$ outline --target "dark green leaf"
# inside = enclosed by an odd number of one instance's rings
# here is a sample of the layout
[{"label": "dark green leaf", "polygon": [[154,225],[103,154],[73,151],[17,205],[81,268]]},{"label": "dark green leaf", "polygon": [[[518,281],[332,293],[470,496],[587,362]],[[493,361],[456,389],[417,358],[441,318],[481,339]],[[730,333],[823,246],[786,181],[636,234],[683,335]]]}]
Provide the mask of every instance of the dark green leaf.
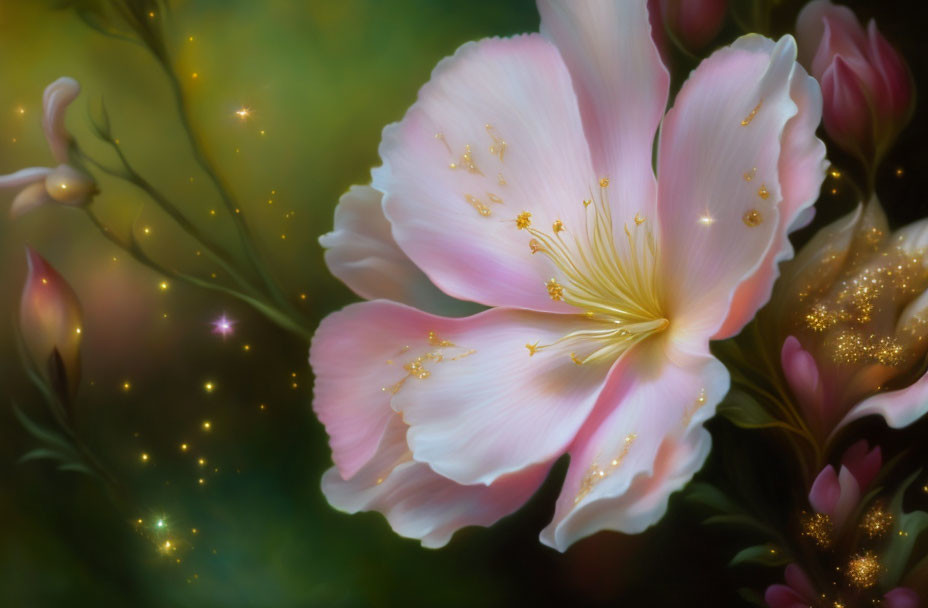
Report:
[{"label": "dark green leaf", "polygon": [[890,510],[896,518],[896,522],[884,554],[883,563],[884,567],[883,584],[888,587],[893,587],[897,585],[903,576],[914,546],[920,534],[928,528],[928,513],[923,511],[903,512],[903,501],[906,491],[921,473],[920,469],[904,481],[897,491],[890,505]]},{"label": "dark green leaf", "polygon": [[688,501],[706,506],[722,513],[734,513],[740,510],[720,489],[708,483],[702,482],[693,482],[687,487],[684,498]]},{"label": "dark green leaf", "polygon": [[765,544],[748,547],[742,550],[735,555],[729,563],[730,566],[741,564],[757,564],[770,567],[781,566],[787,564],[791,559],[789,555],[777,546],[770,544]]},{"label": "dark green leaf", "polygon": [[717,413],[741,428],[761,428],[779,426],[783,423],[776,418],[756,399],[741,389],[733,388],[718,406]]},{"label": "dark green leaf", "polygon": [[27,432],[44,444],[55,447],[68,452],[73,452],[73,447],[70,441],[65,437],[59,433],[44,427],[32,420],[14,404],[13,409],[14,414]]}]

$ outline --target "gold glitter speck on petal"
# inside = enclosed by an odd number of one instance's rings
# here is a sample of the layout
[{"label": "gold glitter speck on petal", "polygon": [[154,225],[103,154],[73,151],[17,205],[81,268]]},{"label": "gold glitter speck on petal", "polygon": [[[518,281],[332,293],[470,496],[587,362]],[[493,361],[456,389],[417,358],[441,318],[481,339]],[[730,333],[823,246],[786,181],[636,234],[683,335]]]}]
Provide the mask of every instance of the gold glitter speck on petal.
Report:
[{"label": "gold glitter speck on petal", "polygon": [[763,218],[759,211],[755,209],[751,209],[745,213],[742,219],[745,225],[749,227],[755,227],[761,224]]}]

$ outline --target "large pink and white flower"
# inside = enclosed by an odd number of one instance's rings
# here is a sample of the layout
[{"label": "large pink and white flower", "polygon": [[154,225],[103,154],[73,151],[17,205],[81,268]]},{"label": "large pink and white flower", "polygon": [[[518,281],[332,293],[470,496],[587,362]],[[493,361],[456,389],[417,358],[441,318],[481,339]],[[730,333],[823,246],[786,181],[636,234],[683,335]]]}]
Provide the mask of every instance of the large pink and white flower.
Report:
[{"label": "large pink and white flower", "polygon": [[[465,319],[436,316],[391,300],[356,303],[324,319],[312,343],[310,360],[316,376],[314,409],[329,433],[335,466],[323,478],[323,491],[334,506],[345,511],[380,510],[399,534],[441,547],[463,525],[489,525],[528,500],[559,456],[570,454],[570,465],[552,523],[541,533],[542,542],[560,550],[601,529],[640,532],[663,516],[668,498],[700,468],[712,444],[703,423],[729,388],[728,372],[708,351],[709,340],[734,335],[769,297],[779,261],[793,254],[786,236],[790,227],[807,219],[824,175],[824,147],[814,134],[822,110],[818,84],[797,64],[794,40],[747,36],[713,54],[693,72],[665,117],[669,78],[651,39],[645,2],[540,2],[541,33],[469,43],[441,62],[402,121],[385,129],[371,188],[358,189],[329,243],[329,267],[362,295],[420,302],[424,277],[446,295],[490,307]],[[374,266],[378,246],[385,254],[384,272],[357,272]],[[660,124],[656,177],[652,163],[655,135]],[[356,243],[367,253],[332,252]]]}]

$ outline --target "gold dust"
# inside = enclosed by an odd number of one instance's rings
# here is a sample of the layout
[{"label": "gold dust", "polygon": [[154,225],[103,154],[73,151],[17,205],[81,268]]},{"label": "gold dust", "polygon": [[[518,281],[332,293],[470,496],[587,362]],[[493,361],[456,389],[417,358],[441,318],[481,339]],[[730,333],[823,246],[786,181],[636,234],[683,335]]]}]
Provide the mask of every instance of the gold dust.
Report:
[{"label": "gold dust", "polygon": [[645,218],[643,218],[637,211],[633,219],[636,225],[637,226],[642,224],[645,222]]},{"label": "gold dust", "polygon": [[759,211],[755,209],[751,209],[745,213],[742,219],[745,225],[749,227],[755,227],[761,224],[763,218]]},{"label": "gold dust", "polygon": [[546,287],[549,295],[552,300],[557,301],[561,301],[563,298],[563,286],[558,283],[556,279],[552,278],[546,282]]},{"label": "gold dust", "polygon": [[[465,350],[453,356],[448,356],[443,349],[450,348],[459,348],[456,344],[439,336],[436,331],[429,331],[427,335],[427,343],[433,349],[406,362],[401,367],[407,374],[393,385],[382,387],[381,391],[396,394],[411,377],[418,380],[424,380],[430,377],[432,372],[425,364],[430,363],[437,364],[447,360],[455,361],[476,353],[475,349]],[[410,351],[410,346],[406,345],[397,354],[402,354]],[[393,361],[389,359],[386,364],[392,365]]]},{"label": "gold dust", "polygon": [[801,518],[802,536],[811,538],[816,545],[821,548],[826,548],[830,546],[833,540],[834,530],[834,526],[830,516],[822,513],[817,513],[810,515],[803,513]]},{"label": "gold dust", "polygon": [[756,174],[757,168],[753,167],[750,172],[745,172],[743,173],[743,177],[744,181],[748,182],[752,181],[752,180]]},{"label": "gold dust", "polygon": [[607,188],[609,184],[609,179],[606,177],[604,177],[599,180],[599,184],[601,188]]},{"label": "gold dust", "polygon": [[882,567],[874,553],[869,551],[855,556],[848,562],[846,569],[846,575],[851,584],[860,589],[867,589],[876,585],[882,572]]},{"label": "gold dust", "polygon": [[515,218],[516,227],[520,230],[526,229],[530,227],[531,223],[531,213],[527,211],[523,211]]},{"label": "gold dust", "polygon": [[877,503],[867,511],[860,525],[870,539],[874,539],[882,536],[889,532],[894,522],[894,518],[893,513],[886,511],[882,503]]},{"label": "gold dust", "polygon": [[491,138],[493,142],[489,149],[490,153],[498,158],[499,162],[503,162],[505,151],[507,147],[506,141],[501,137],[496,129],[491,124],[486,124],[485,129],[487,133]]},{"label": "gold dust", "polygon": [[478,199],[470,194],[465,194],[464,196],[467,203],[471,205],[481,216],[485,217],[489,217],[492,213],[490,208]]},{"label": "gold dust", "polygon": [[632,433],[625,436],[622,448],[618,455],[611,459],[605,467],[601,466],[595,461],[581,479],[578,491],[574,498],[574,504],[578,503],[582,500],[605,478],[619,468],[624,460],[627,456],[636,438],[636,434]]},{"label": "gold dust", "polygon": [[745,118],[740,121],[741,126],[748,126],[753,120],[756,116],[762,105],[764,99],[761,99],[757,104]]},{"label": "gold dust", "polygon": [[757,193],[760,198],[764,200],[766,200],[769,196],[769,192],[765,184],[762,184],[758,190]]},{"label": "gold dust", "polygon": [[499,204],[503,204],[503,199],[498,196],[492,193],[487,192],[487,195],[488,199],[493,203]]},{"label": "gold dust", "polygon": [[504,177],[502,173],[503,172],[499,172],[497,176],[497,180],[498,184],[502,186],[507,185],[507,182]]}]

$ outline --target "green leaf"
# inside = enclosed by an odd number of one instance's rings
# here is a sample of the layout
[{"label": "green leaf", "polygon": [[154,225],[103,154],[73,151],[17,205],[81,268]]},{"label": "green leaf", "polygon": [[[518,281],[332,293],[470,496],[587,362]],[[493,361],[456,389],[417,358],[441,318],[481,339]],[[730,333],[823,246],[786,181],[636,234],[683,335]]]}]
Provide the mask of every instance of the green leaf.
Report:
[{"label": "green leaf", "polygon": [[735,513],[739,511],[738,506],[734,503],[720,490],[716,487],[708,483],[702,482],[692,482],[688,487],[685,493],[685,499],[690,502],[703,505],[723,513]]},{"label": "green leaf", "polygon": [[718,406],[717,413],[724,417],[737,426],[743,428],[761,428],[782,426],[782,422],[775,417],[755,398],[739,388],[732,388],[728,394]]},{"label": "green leaf", "polygon": [[748,547],[738,552],[729,563],[729,567],[740,564],[757,564],[770,567],[783,566],[791,561],[790,555],[774,544],[765,544]]},{"label": "green leaf", "polygon": [[915,511],[905,514],[902,509],[905,492],[922,472],[919,470],[905,480],[897,491],[890,505],[890,511],[896,516],[896,523],[883,556],[884,574],[881,580],[886,587],[895,587],[903,576],[914,546],[920,534],[928,528],[928,513],[921,511]]},{"label": "green leaf", "polygon": [[738,591],[738,595],[744,600],[749,603],[756,606],[766,607],[767,605],[762,595],[754,589],[746,588],[740,588]]},{"label": "green leaf", "polygon": [[718,515],[707,518],[702,523],[706,525],[722,525],[734,527],[739,527],[756,531],[760,533],[767,538],[774,538],[778,535],[764,524],[748,514],[742,513],[734,513],[732,514]]},{"label": "green leaf", "polygon": [[48,448],[34,448],[19,458],[19,463],[24,463],[29,461],[45,459],[61,461],[67,458],[59,452]]},{"label": "green leaf", "polygon": [[58,466],[58,470],[81,473],[85,474],[91,477],[100,478],[100,476],[92,469],[82,462],[64,462]]},{"label": "green leaf", "polygon": [[27,432],[44,444],[55,447],[68,452],[73,452],[73,447],[70,441],[64,436],[56,432],[44,427],[32,420],[14,404],[12,408],[15,416],[19,421]]}]

